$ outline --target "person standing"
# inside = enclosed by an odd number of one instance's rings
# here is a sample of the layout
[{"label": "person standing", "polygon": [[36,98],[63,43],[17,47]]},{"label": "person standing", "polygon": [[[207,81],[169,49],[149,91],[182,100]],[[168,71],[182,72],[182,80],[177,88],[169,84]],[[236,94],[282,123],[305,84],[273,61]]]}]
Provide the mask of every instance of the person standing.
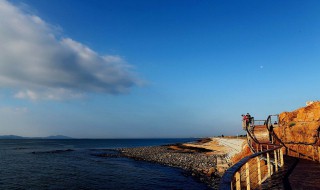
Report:
[{"label": "person standing", "polygon": [[252,122],[252,118],[250,114],[248,113],[246,114],[247,122],[247,126],[251,126]]},{"label": "person standing", "polygon": [[242,114],[241,117],[242,115],[242,124],[244,131],[246,129],[247,125],[248,121],[247,123],[247,119],[246,115]]}]

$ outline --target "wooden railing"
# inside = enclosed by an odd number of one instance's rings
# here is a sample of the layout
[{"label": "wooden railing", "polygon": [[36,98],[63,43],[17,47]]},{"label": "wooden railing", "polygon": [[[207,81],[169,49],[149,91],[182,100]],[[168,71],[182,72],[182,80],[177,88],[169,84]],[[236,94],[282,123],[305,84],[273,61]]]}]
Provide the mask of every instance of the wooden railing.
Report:
[{"label": "wooden railing", "polygon": [[284,165],[283,153],[282,146],[278,146],[278,147],[251,155],[244,158],[228,169],[223,176],[221,180],[220,186],[220,190],[227,190],[234,189],[238,190],[243,189],[254,189],[260,186],[263,181],[264,181],[274,173],[278,171],[278,169]]}]

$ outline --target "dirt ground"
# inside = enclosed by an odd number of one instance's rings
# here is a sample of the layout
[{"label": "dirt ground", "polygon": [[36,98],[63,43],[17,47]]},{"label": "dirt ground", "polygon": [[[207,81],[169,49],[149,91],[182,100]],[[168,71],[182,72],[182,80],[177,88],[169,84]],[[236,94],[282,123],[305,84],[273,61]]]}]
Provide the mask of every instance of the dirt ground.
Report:
[{"label": "dirt ground", "polygon": [[[201,151],[206,153],[207,154],[222,155],[226,154],[230,154],[230,157],[240,152],[241,152],[243,146],[246,140],[245,138],[236,138],[238,137],[231,138],[227,138],[214,137],[210,138],[207,138],[202,141],[194,143],[186,143],[182,145],[187,148],[190,147],[208,150],[206,151]],[[175,148],[179,148],[177,147],[172,147]]]}]

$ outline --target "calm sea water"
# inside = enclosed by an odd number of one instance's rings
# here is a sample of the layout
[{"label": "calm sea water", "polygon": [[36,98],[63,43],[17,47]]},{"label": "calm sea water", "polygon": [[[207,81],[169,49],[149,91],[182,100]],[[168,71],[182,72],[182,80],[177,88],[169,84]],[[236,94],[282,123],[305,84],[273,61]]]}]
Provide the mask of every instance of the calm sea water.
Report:
[{"label": "calm sea water", "polygon": [[[0,190],[11,189],[80,189],[148,189],[207,189],[206,185],[187,175],[183,171],[179,169],[121,157],[98,157],[94,155],[110,151],[103,149],[109,149],[127,147],[147,146],[168,144],[178,142],[185,142],[195,140],[193,139],[124,139],[122,140],[119,139],[115,140],[0,140]],[[75,151],[49,153],[51,151],[67,149],[71,149]]]}]

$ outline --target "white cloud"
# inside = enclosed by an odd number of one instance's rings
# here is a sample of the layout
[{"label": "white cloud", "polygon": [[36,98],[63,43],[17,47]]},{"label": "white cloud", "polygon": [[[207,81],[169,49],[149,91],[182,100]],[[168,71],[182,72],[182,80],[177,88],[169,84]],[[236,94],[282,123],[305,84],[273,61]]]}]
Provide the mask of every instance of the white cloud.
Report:
[{"label": "white cloud", "polygon": [[132,87],[139,84],[139,80],[131,70],[132,69],[121,57],[114,55],[100,55],[86,46],[76,41],[69,38],[57,38],[55,34],[57,31],[43,20],[37,16],[28,14],[11,4],[5,0],[0,0],[0,87],[10,88],[16,90],[15,98],[25,98],[34,100],[43,99],[49,99],[56,100],[68,98],[76,98],[81,97],[86,93],[95,93],[118,94],[129,92]]},{"label": "white cloud", "polygon": [[14,96],[15,98],[22,99],[38,100],[42,99],[53,100],[75,99],[78,99],[83,97],[85,95],[82,93],[78,93],[67,89],[59,88],[61,89],[55,88],[53,89],[47,89],[43,91],[34,91],[29,89],[17,92]]}]

